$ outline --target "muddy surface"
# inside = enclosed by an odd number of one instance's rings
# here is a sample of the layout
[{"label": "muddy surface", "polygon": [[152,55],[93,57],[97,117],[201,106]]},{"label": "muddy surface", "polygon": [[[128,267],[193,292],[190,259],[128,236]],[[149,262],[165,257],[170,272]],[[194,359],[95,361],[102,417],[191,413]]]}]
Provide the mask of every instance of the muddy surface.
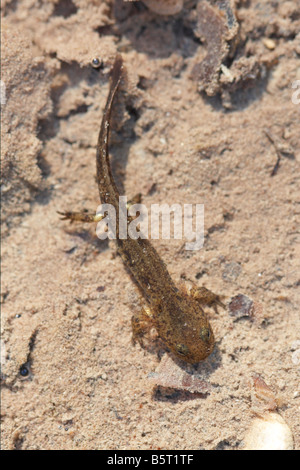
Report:
[{"label": "muddy surface", "polygon": [[[280,398],[279,412],[293,432],[295,449],[300,449],[299,409],[300,405],[299,232],[300,95],[296,81],[300,79],[299,1],[185,1],[178,14],[161,15],[141,2],[65,0],[51,1],[3,1],[2,16],[2,153],[2,315],[1,319],[2,449],[243,449],[243,440],[253,416],[251,405],[251,376],[258,373]],[[95,145],[108,90],[110,70],[116,53],[121,53],[128,72],[116,104],[111,143],[112,167],[119,187],[129,198],[141,191],[144,204],[205,204],[205,241],[201,251],[185,251],[183,240],[156,240],[152,241],[176,281],[203,285],[221,295],[228,309],[208,310],[217,341],[213,354],[192,370],[181,367],[181,371],[192,374],[193,380],[188,383],[174,372],[171,383],[160,363],[168,354],[154,338],[154,347],[132,346],[130,319],[139,299],[112,241],[99,241],[93,225],[72,225],[60,220],[57,211],[96,209],[99,203],[95,174]],[[99,59],[94,68],[90,63],[94,57]]]}]

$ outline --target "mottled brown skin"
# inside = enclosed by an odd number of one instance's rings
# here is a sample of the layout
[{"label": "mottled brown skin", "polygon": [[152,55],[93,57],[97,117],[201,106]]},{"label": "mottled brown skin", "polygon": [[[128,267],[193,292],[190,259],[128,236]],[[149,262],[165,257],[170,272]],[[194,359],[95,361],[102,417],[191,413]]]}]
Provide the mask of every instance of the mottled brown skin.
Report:
[{"label": "mottled brown skin", "polygon": [[[113,205],[116,211],[117,228],[116,226],[118,251],[124,263],[131,273],[147,305],[140,314],[132,317],[133,341],[138,340],[142,345],[142,338],[148,326],[154,326],[165,345],[179,358],[189,363],[196,363],[204,359],[213,351],[215,341],[213,333],[206,314],[200,305],[223,305],[217,296],[205,288],[198,289],[194,287],[189,294],[183,289],[178,289],[171,278],[165,265],[148,239],[119,238],[119,215],[129,222],[131,221],[126,212],[119,214],[119,193],[113,178],[110,167],[108,145],[112,104],[122,77],[123,66],[121,57],[117,56],[113,69],[111,85],[99,133],[97,148],[97,180],[101,202]],[[76,220],[89,221],[90,216],[85,213],[80,220],[80,213],[65,212],[60,214],[72,221]]]}]

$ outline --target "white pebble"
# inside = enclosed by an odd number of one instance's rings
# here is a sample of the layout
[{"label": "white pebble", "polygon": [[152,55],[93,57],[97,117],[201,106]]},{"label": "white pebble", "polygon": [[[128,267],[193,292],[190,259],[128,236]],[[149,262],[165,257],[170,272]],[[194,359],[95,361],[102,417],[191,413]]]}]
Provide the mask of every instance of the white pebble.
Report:
[{"label": "white pebble", "polygon": [[254,419],[244,439],[244,450],[293,450],[293,438],[291,430],[282,417],[277,412],[268,412],[260,417]]},{"label": "white pebble", "polygon": [[292,360],[293,364],[298,365],[300,364],[300,349],[297,350],[292,353]]}]

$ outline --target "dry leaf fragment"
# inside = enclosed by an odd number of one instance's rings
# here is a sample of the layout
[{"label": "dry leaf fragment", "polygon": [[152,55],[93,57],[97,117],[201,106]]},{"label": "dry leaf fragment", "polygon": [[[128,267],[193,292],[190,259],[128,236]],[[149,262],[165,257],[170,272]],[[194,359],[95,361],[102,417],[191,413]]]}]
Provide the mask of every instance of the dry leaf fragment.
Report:
[{"label": "dry leaf fragment", "polygon": [[152,383],[163,387],[179,389],[193,393],[209,393],[212,387],[211,384],[205,381],[198,373],[187,366],[182,368],[167,355],[164,355],[160,363],[154,372],[150,373],[148,377]]},{"label": "dry leaf fragment", "polygon": [[252,378],[253,382],[251,391],[251,395],[252,409],[255,413],[259,415],[263,414],[267,411],[273,411],[277,409],[278,403],[276,397],[274,393],[259,374],[253,374]]},{"label": "dry leaf fragment", "polygon": [[210,96],[215,95],[220,90],[219,77],[222,63],[228,55],[229,51],[229,42],[237,35],[238,26],[230,0],[219,2],[217,1],[215,5],[211,5],[207,0],[201,0],[197,6],[197,25],[195,33],[200,39],[205,41],[207,52],[205,58],[199,63],[195,65],[192,71],[192,78],[198,82],[198,86],[199,92],[203,90]]}]

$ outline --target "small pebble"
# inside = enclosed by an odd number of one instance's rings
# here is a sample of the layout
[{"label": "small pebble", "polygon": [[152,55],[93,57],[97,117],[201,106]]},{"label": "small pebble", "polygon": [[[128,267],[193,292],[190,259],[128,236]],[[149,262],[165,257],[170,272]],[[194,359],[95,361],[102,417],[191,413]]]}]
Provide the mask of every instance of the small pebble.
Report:
[{"label": "small pebble", "polygon": [[154,12],[161,15],[173,15],[178,13],[182,10],[183,4],[183,0],[143,0],[143,1],[148,8]]},{"label": "small pebble", "polygon": [[243,294],[239,294],[232,298],[228,306],[229,311],[230,315],[236,318],[247,317],[251,316],[252,306],[253,308],[253,302],[250,298]]},{"label": "small pebble", "polygon": [[292,363],[295,365],[299,365],[300,363],[300,349],[298,349],[292,353]]},{"label": "small pebble", "polygon": [[267,49],[268,48],[270,50],[274,50],[276,46],[276,45],[275,41],[269,38],[263,38],[263,43]]},{"label": "small pebble", "polygon": [[277,412],[267,412],[262,416],[253,420],[250,427],[244,439],[244,450],[293,450],[293,438],[291,430],[282,417]]},{"label": "small pebble", "polygon": [[300,340],[296,340],[292,342],[291,347],[290,346],[291,351],[296,351],[294,350],[300,349]]}]

